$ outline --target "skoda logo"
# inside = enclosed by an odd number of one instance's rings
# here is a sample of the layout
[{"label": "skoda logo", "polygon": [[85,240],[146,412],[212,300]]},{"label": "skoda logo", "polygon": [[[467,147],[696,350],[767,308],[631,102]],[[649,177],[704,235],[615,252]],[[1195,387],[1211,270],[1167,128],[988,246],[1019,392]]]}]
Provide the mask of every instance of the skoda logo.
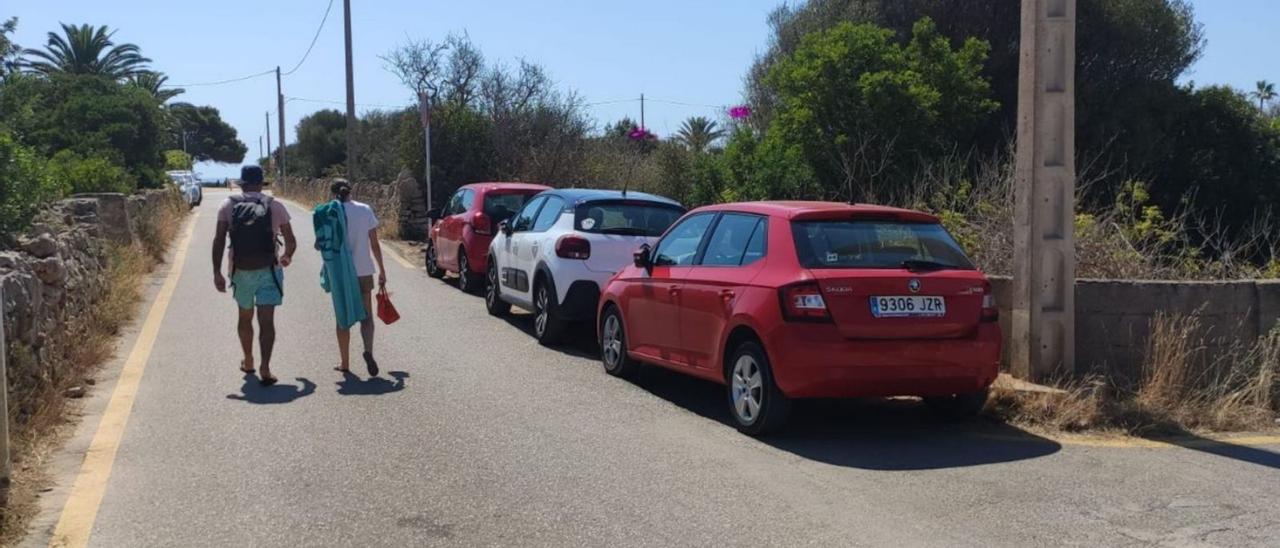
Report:
[{"label": "skoda logo", "polygon": [[911,279],[907,285],[908,289],[913,293],[918,293],[921,287],[921,283],[919,279]]}]

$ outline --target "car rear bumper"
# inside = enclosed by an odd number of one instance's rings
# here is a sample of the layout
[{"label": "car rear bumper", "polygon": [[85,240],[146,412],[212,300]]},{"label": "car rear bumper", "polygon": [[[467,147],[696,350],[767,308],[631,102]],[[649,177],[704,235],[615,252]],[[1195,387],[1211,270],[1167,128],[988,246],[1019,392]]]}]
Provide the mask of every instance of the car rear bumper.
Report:
[{"label": "car rear bumper", "polygon": [[577,280],[570,285],[560,306],[560,311],[563,318],[572,321],[581,321],[592,320],[596,317],[598,305],[600,298],[600,287],[593,281]]},{"label": "car rear bumper", "polygon": [[766,341],[776,380],[782,392],[793,398],[833,398],[899,396],[932,396],[975,392],[990,385],[998,375],[1001,343],[998,325],[981,324],[975,337],[963,339],[928,340],[850,340],[839,336],[834,326],[815,324],[790,324],[778,330]]}]

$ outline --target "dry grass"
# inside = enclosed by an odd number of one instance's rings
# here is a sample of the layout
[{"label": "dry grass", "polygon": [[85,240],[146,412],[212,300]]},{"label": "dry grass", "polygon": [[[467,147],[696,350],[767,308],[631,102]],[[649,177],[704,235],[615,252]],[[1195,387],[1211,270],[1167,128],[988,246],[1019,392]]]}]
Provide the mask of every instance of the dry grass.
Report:
[{"label": "dry grass", "polygon": [[[373,208],[380,221],[379,236],[386,240],[395,240],[400,238],[399,229],[399,203],[394,199],[381,193],[362,193],[362,189],[379,183],[360,183],[353,187],[353,199],[367,203]],[[308,181],[289,179],[272,187],[274,194],[298,203],[309,209],[332,199],[328,180],[318,180]]]},{"label": "dry grass", "polygon": [[1157,436],[1194,432],[1231,432],[1261,430],[1273,426],[1280,404],[1280,327],[1251,345],[1233,344],[1213,344],[1221,341],[1209,339],[1195,316],[1161,315],[1153,319],[1141,376],[1135,386],[1124,386],[1115,380],[1107,381],[1097,378],[1061,383],[1062,393],[1025,392],[998,385],[994,389],[990,412],[1011,422],[1066,431],[1098,430]]},{"label": "dry grass", "polygon": [[163,257],[179,230],[184,213],[179,203],[172,208],[166,207],[142,233],[136,245],[110,248],[108,266],[99,299],[82,313],[69,314],[58,336],[51,336],[41,351],[42,359],[39,366],[29,349],[15,345],[10,346],[10,371],[41,371],[40,375],[27,377],[23,383],[14,382],[10,398],[11,447],[14,469],[8,503],[0,517],[0,546],[13,546],[25,533],[26,525],[37,511],[38,492],[50,483],[46,467],[49,458],[72,432],[78,410],[66,396],[68,388],[87,385],[98,368],[113,355],[117,334],[137,313],[143,279]]}]

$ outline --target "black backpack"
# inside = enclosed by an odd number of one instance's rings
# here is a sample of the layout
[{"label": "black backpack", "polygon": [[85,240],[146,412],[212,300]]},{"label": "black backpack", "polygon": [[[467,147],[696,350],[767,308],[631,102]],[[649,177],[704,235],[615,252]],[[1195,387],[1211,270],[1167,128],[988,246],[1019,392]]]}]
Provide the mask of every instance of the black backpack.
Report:
[{"label": "black backpack", "polygon": [[234,269],[253,270],[276,266],[276,238],[271,216],[272,198],[266,196],[256,197],[237,195],[230,198],[232,204],[230,228],[230,241]]}]

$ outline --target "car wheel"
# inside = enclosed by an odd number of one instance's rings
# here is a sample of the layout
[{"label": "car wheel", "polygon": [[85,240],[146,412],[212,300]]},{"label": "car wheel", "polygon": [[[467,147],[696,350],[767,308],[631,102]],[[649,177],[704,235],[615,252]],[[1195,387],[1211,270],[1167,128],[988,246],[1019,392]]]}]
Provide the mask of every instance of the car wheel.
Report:
[{"label": "car wheel", "polygon": [[479,281],[477,276],[471,272],[468,257],[465,249],[460,247],[458,251],[459,272],[458,277],[458,288],[465,293],[473,293],[478,289]]},{"label": "car wheel", "polygon": [[563,334],[564,328],[564,320],[559,317],[558,304],[553,283],[550,279],[545,279],[536,285],[534,299],[534,334],[541,345],[553,345],[559,342]]},{"label": "car wheel", "polygon": [[488,266],[486,270],[487,285],[485,293],[485,301],[487,312],[492,316],[503,316],[509,313],[511,305],[502,299],[499,292],[498,268],[493,257],[489,257]]},{"label": "car wheel", "polygon": [[605,371],[612,376],[623,378],[633,378],[639,369],[639,363],[628,356],[623,320],[619,308],[610,304],[604,313],[600,328],[600,343],[602,360]]},{"label": "car wheel", "polygon": [[731,357],[728,382],[728,394],[730,411],[740,432],[752,436],[761,436],[778,431],[785,423],[790,412],[791,400],[779,390],[774,380],[768,359],[760,345],[753,341],[747,341],[738,345]]},{"label": "car wheel", "polygon": [[961,421],[971,419],[979,415],[984,408],[989,395],[989,389],[985,388],[977,392],[947,396],[927,397],[923,398],[926,405],[935,413],[941,417],[951,420]]},{"label": "car wheel", "polygon": [[429,241],[427,247],[425,255],[425,265],[427,273],[429,277],[439,279],[443,278],[445,274],[438,264],[438,259],[435,245]]}]

